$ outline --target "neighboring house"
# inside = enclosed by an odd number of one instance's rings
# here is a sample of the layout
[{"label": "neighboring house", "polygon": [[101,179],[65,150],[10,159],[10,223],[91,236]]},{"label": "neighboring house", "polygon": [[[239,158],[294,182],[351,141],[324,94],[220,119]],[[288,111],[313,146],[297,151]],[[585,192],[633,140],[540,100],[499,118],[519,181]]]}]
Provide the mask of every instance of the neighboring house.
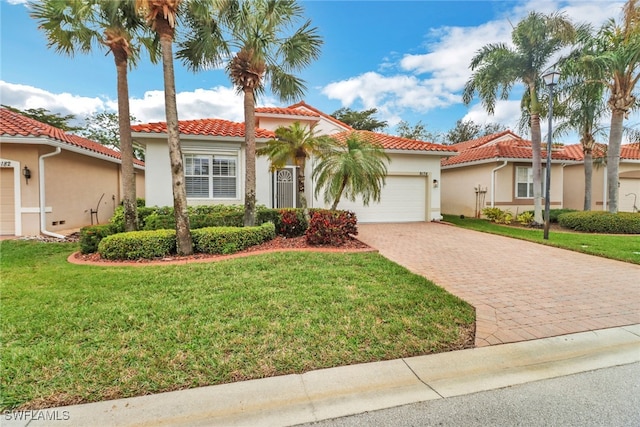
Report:
[{"label": "neighboring house", "polygon": [[[640,143],[622,145],[619,168],[619,182],[618,209],[622,212],[637,212],[640,208]],[[573,144],[565,147],[563,151],[570,156],[580,160],[580,163],[567,165],[564,170],[565,182],[563,195],[564,201],[564,207],[572,209],[582,210],[584,206],[584,191],[585,187],[584,168],[584,156],[581,144]],[[596,148],[593,156],[596,163],[593,168],[592,187],[592,201],[591,210],[607,210],[607,169],[602,159],[606,159],[605,145],[599,144]]]},{"label": "neighboring house", "polygon": [[[371,202],[366,208],[361,202],[350,202],[343,198],[337,208],[353,210],[362,222],[428,221],[440,219],[440,158],[457,154],[454,150],[446,146],[370,132],[358,131],[382,145],[391,160],[380,203]],[[217,119],[179,121],[180,136],[184,162],[188,204],[193,205],[216,204],[244,204],[244,124]],[[173,204],[166,123],[152,123],[132,126],[135,141],[146,147],[147,205],[167,206]],[[317,134],[332,135],[353,132],[351,127],[303,102],[284,108],[256,108],[256,142],[258,146],[275,137],[274,131],[280,126],[288,126],[296,121],[313,127]],[[268,158],[258,157],[256,163],[256,195],[258,204],[278,208],[298,206],[294,165],[271,173]],[[309,207],[328,207],[321,199],[314,198],[315,187],[311,179],[314,162],[312,158],[307,164],[305,189]]]},{"label": "neighboring house", "polygon": [[[0,234],[17,236],[43,234],[56,237],[62,236],[58,232],[97,223],[106,223],[112,215],[116,206],[121,201],[121,187],[120,154],[100,144],[21,115],[4,108],[0,108]],[[138,161],[135,165],[138,197],[144,197],[144,163]]]},{"label": "neighboring house", "polygon": [[[444,213],[480,217],[483,207],[495,207],[510,211],[515,215],[534,208],[532,154],[531,143],[508,130],[477,139],[454,144],[450,146],[459,152],[458,156],[442,160],[442,209]],[[565,167],[579,163],[579,159],[571,153],[554,149],[552,153],[551,169],[550,204],[552,209],[564,207]],[[546,145],[542,146],[542,188],[545,189]],[[544,190],[542,192],[544,204]]]}]

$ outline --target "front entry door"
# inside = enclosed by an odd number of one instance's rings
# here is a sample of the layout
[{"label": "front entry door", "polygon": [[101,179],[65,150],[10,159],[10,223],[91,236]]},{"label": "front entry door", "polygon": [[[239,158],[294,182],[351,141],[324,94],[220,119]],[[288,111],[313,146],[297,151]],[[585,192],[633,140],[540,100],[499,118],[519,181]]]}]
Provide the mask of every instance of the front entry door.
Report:
[{"label": "front entry door", "polygon": [[296,206],[296,171],[295,167],[285,167],[274,172],[274,204],[275,208],[295,208]]}]

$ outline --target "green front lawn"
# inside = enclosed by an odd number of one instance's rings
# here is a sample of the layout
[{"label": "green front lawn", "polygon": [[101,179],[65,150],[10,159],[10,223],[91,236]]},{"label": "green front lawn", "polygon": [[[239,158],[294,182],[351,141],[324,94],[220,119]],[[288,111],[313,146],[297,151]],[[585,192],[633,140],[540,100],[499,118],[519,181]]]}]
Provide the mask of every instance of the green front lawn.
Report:
[{"label": "green front lawn", "polygon": [[444,220],[460,227],[512,237],[585,253],[632,263],[640,264],[640,235],[610,235],[567,232],[561,232],[554,230],[550,230],[549,239],[544,241],[542,230],[499,225],[483,219],[467,218],[462,219],[458,216],[452,215],[444,215]]},{"label": "green front lawn", "polygon": [[78,245],[27,241],[1,241],[1,258],[1,408],[39,408],[125,397],[292,373],[349,364],[412,356],[461,348],[473,343],[474,310],[471,306],[424,279],[374,253],[274,253],[224,261],[176,266],[106,267],[71,265],[65,259]]}]

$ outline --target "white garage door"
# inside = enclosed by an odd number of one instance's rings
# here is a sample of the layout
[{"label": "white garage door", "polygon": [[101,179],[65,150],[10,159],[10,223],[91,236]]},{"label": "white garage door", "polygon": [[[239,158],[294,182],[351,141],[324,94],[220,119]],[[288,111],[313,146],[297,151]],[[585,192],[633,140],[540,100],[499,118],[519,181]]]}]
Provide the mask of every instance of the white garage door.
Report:
[{"label": "white garage door", "polygon": [[356,213],[358,222],[409,222],[426,220],[426,190],[427,176],[387,176],[386,184],[381,193],[381,199],[379,203],[371,202],[368,206],[364,206],[359,198],[355,203],[344,199],[338,204],[338,209],[350,210]]},{"label": "white garage door", "polygon": [[15,231],[15,216],[14,185],[14,172],[13,168],[0,168],[0,235],[14,235]]},{"label": "white garage door", "polygon": [[[640,179],[636,178],[620,178],[619,197],[619,211],[624,212],[637,212],[640,207]],[[635,211],[634,208],[634,202],[635,204]]]}]

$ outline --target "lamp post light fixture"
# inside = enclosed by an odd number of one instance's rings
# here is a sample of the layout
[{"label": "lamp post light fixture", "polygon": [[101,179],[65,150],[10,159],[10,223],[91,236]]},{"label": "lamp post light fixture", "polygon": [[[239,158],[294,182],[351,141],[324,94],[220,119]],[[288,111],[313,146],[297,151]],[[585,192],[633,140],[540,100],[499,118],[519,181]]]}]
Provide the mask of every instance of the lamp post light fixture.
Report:
[{"label": "lamp post light fixture", "polygon": [[548,130],[547,151],[545,185],[545,204],[544,227],[543,238],[547,241],[549,237],[550,217],[550,192],[551,170],[552,146],[552,133],[553,107],[554,89],[560,77],[560,73],[554,69],[552,69],[542,76],[542,77],[549,90]]}]

